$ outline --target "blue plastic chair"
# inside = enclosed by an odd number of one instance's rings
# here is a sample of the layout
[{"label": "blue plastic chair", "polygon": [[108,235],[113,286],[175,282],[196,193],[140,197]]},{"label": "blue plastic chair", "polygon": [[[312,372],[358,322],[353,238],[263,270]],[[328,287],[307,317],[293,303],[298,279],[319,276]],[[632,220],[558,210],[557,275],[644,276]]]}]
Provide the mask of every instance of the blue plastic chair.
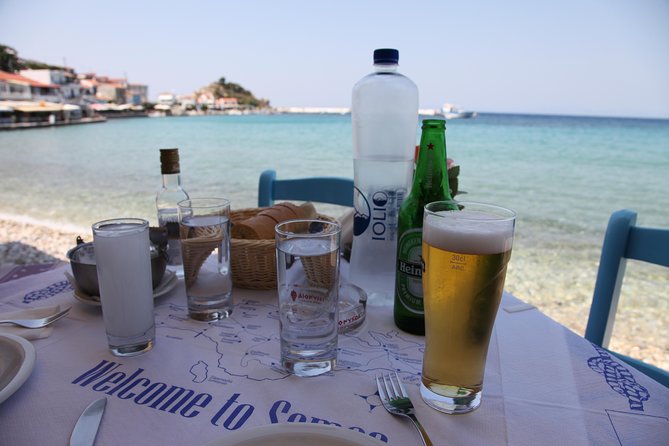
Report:
[{"label": "blue plastic chair", "polygon": [[[612,214],[605,234],[591,308],[585,333],[585,338],[606,350],[608,346],[613,326],[627,259],[638,260],[669,267],[669,229],[650,228],[636,226],[636,213],[629,210],[621,210]],[[669,373],[662,369],[616,352],[610,352],[662,384],[669,388]]]},{"label": "blue plastic chair", "polygon": [[333,177],[316,177],[295,179],[277,180],[275,170],[266,170],[260,175],[258,194],[258,207],[272,206],[275,200],[287,200],[310,201],[353,207],[353,180],[347,178]]}]

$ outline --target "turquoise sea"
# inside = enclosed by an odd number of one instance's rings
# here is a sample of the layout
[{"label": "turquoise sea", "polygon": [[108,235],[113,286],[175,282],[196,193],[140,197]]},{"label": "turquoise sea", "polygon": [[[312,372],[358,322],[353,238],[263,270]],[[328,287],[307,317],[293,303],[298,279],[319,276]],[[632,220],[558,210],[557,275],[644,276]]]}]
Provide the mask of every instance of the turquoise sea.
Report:
[{"label": "turquoise sea", "polygon": [[[129,214],[155,219],[152,202],[160,181],[158,148],[180,147],[183,185],[192,195],[215,194],[231,198],[234,208],[255,206],[258,174],[267,167],[276,169],[280,178],[313,175],[353,176],[350,115],[252,115],[121,119],[99,124],[6,132],[0,132],[0,175],[3,191],[0,212],[86,227],[98,219]],[[638,211],[641,224],[667,225],[669,221],[669,120],[653,120],[483,114],[475,119],[447,121],[447,154],[461,166],[460,187],[469,194],[468,198],[499,203],[515,209],[519,214],[519,227],[538,239],[558,237],[596,241],[611,211],[626,207]]]},{"label": "turquoise sea", "polygon": [[[669,227],[669,120],[658,120],[481,114],[475,119],[447,121],[447,154],[461,166],[460,187],[470,199],[496,203],[517,210],[517,236],[506,287],[528,301],[541,301],[547,308],[589,303],[604,229],[611,212],[625,207],[639,212],[639,224]],[[218,195],[230,198],[234,209],[256,206],[258,176],[264,169],[273,168],[282,178],[318,175],[353,176],[350,115],[250,115],[120,119],[98,124],[5,132],[0,132],[0,175],[2,187],[0,214],[25,217],[63,227],[75,226],[86,232],[96,220],[121,216],[141,216],[155,223],[154,194],[160,185],[159,148],[176,147],[180,148],[183,183],[191,195]],[[640,282],[628,286],[635,299],[649,297],[651,304],[666,315],[669,274],[659,269],[640,267],[630,271]]]}]

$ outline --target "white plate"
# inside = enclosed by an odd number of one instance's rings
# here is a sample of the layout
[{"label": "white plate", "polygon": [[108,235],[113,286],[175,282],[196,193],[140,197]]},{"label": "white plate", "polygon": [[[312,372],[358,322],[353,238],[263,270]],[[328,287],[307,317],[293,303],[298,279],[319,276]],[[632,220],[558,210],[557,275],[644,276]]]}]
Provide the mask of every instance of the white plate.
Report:
[{"label": "white plate", "polygon": [[16,391],[20,388],[30,375],[34,367],[35,361],[35,350],[32,344],[24,338],[18,336],[7,334],[0,334],[0,403],[7,399]]},{"label": "white plate", "polygon": [[[153,298],[155,299],[169,292],[176,286],[177,282],[176,273],[170,270],[166,270],[162,280],[158,286],[153,291]],[[76,289],[72,292],[76,300],[85,304],[96,306],[101,306],[100,299],[98,296],[91,296]]]},{"label": "white plate", "polygon": [[203,446],[292,446],[296,445],[303,446],[380,446],[385,444],[380,441],[359,432],[340,427],[319,424],[299,423],[284,423],[257,427],[244,431],[232,433],[223,438],[207,443]]}]

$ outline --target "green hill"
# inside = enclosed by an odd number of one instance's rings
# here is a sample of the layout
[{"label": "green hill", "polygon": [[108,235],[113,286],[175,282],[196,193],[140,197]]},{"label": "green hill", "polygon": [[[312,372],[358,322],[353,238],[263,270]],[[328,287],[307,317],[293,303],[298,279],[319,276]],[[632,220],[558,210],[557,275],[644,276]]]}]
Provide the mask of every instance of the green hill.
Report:
[{"label": "green hill", "polygon": [[212,93],[215,99],[224,98],[236,98],[240,105],[252,108],[264,108],[269,107],[270,103],[268,99],[259,99],[254,96],[253,93],[247,90],[237,83],[227,82],[225,78],[221,77],[217,82],[213,82],[199,91],[202,92],[207,91]]}]

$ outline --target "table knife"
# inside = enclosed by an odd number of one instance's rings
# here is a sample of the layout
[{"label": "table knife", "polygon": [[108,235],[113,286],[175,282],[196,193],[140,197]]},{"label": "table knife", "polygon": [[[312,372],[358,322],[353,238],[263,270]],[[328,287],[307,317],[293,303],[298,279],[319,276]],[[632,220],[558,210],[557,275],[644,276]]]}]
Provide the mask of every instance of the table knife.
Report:
[{"label": "table knife", "polygon": [[107,401],[106,396],[93,402],[83,411],[76,424],[71,435],[70,442],[70,446],[93,446],[106,405]]}]

